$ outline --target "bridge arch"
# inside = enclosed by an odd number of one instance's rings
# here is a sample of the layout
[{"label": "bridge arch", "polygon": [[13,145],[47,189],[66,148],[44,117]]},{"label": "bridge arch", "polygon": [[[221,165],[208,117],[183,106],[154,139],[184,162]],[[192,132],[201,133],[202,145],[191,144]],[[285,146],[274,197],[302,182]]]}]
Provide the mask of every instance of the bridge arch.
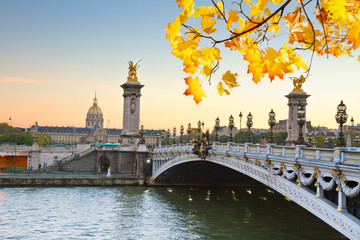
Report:
[{"label": "bridge arch", "polygon": [[[338,212],[338,206],[326,199],[317,195],[312,191],[301,185],[310,185],[316,181],[312,174],[309,174],[309,170],[304,171],[300,167],[296,174],[303,176],[298,178],[296,183],[295,167],[292,171],[288,164],[288,168],[278,163],[271,164],[269,156],[263,157],[259,155],[249,160],[245,154],[233,153],[227,153],[230,151],[225,151],[221,153],[213,151],[206,160],[201,159],[186,150],[172,150],[153,154],[153,170],[152,181],[155,181],[163,173],[176,166],[187,163],[200,161],[214,163],[236,171],[253,179],[271,188],[290,199],[302,207],[315,215],[346,236],[352,239],[356,239],[360,238],[360,220],[345,211]],[[296,166],[296,161],[290,164]],[[283,173],[279,175],[282,167]]]}]

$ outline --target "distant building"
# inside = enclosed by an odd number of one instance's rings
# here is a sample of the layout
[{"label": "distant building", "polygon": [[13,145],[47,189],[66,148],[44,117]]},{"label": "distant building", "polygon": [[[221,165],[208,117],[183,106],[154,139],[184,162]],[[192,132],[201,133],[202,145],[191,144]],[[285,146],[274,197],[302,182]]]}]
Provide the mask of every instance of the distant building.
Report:
[{"label": "distant building", "polygon": [[[103,114],[101,109],[98,105],[98,101],[95,93],[95,97],[93,101],[93,105],[89,109],[87,113],[86,118],[85,127],[80,127],[66,126],[68,127],[60,126],[38,126],[38,134],[46,134],[50,135],[54,144],[68,144],[91,143],[120,143],[122,129],[108,128],[103,128],[104,122]],[[162,132],[159,130],[146,130],[144,136],[146,144],[151,145],[155,145],[157,140],[156,138],[158,133]],[[35,132],[35,125],[34,125],[25,131]]]}]

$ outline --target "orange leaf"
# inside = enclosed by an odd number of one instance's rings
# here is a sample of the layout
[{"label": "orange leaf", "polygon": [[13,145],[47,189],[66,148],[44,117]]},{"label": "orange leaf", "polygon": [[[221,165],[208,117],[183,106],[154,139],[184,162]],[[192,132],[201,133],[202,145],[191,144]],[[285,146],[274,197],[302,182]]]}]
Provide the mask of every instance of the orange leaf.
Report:
[{"label": "orange leaf", "polygon": [[190,76],[184,79],[186,84],[188,85],[188,87],[183,94],[187,96],[189,95],[193,95],[193,99],[195,102],[197,104],[202,101],[202,97],[206,97],[205,91],[204,90],[200,84],[198,77],[197,77],[194,79]]}]

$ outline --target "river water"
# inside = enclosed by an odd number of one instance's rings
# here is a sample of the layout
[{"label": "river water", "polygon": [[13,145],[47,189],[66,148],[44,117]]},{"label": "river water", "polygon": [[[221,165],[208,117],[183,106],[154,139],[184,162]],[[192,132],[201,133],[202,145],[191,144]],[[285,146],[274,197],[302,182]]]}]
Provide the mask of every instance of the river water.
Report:
[{"label": "river water", "polygon": [[0,239],[122,239],[127,240],[136,239],[163,240],[176,239],[222,239],[308,239],[347,239],[326,224],[294,203],[286,200],[283,196],[265,187],[237,188],[177,187],[173,188],[159,187],[132,187],[85,187],[19,188],[0,188]]}]

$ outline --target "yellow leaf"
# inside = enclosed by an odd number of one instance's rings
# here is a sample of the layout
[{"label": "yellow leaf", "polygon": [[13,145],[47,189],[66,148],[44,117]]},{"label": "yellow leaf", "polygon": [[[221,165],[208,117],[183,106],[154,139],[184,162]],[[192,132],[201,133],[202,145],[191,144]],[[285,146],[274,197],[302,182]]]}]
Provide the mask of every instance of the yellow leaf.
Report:
[{"label": "yellow leaf", "polygon": [[346,18],[346,10],[345,5],[346,7],[347,1],[345,0],[329,0],[325,2],[324,0],[321,4],[321,5],[325,10],[329,11],[328,16],[333,19],[337,19],[339,18],[341,19]]},{"label": "yellow leaf", "polygon": [[200,64],[204,66],[212,67],[214,65],[214,61],[217,61],[221,59],[220,55],[220,51],[218,48],[214,47],[207,47],[203,49],[201,49],[201,57]]},{"label": "yellow leaf", "polygon": [[243,56],[244,60],[248,61],[249,62],[248,69],[248,73],[252,73],[253,74],[252,81],[256,83],[260,82],[261,79],[264,75],[264,65],[262,57],[262,54],[259,49],[255,48],[249,49],[247,50],[245,55]]},{"label": "yellow leaf", "polygon": [[225,92],[226,95],[230,95],[230,92],[226,89],[224,89],[223,85],[220,81],[217,86],[218,92],[218,94],[222,96]]},{"label": "yellow leaf", "polygon": [[231,89],[232,88],[239,86],[239,85],[236,81],[236,79],[238,75],[237,73],[232,74],[229,69],[227,72],[225,72],[222,76],[222,80],[223,80],[227,87]]},{"label": "yellow leaf", "polygon": [[216,22],[216,20],[214,19],[210,19],[210,17],[206,16],[204,16],[201,20],[201,26],[204,32],[207,32],[205,33],[209,34],[216,31],[218,30],[214,27],[214,25]]},{"label": "yellow leaf", "polygon": [[237,14],[238,14],[238,11],[232,10],[231,9],[227,15],[227,21],[226,25],[227,29],[230,29],[232,26],[232,24],[238,22],[239,18]]},{"label": "yellow leaf", "polygon": [[208,17],[214,17],[214,16],[216,12],[216,8],[213,6],[201,6],[197,7],[195,12],[193,16],[195,18],[200,16],[203,17],[207,16]]},{"label": "yellow leaf", "polygon": [[180,8],[184,6],[187,7],[192,5],[193,4],[193,0],[175,0],[175,2],[178,2],[178,7]]},{"label": "yellow leaf", "polygon": [[197,77],[194,79],[190,76],[184,79],[186,84],[188,85],[188,87],[183,94],[187,96],[189,95],[193,95],[193,99],[195,102],[197,104],[202,101],[202,97],[206,97],[205,91],[204,90],[200,84],[198,77]]},{"label": "yellow leaf", "polygon": [[168,24],[166,29],[165,29],[168,33],[166,34],[166,38],[170,40],[175,38],[180,32],[181,23],[180,21],[180,17],[176,17],[174,21],[174,23],[170,23]]},{"label": "yellow leaf", "polygon": [[268,2],[268,0],[258,0],[256,4],[251,7],[250,15],[252,16],[261,15],[263,10],[264,10]]}]

